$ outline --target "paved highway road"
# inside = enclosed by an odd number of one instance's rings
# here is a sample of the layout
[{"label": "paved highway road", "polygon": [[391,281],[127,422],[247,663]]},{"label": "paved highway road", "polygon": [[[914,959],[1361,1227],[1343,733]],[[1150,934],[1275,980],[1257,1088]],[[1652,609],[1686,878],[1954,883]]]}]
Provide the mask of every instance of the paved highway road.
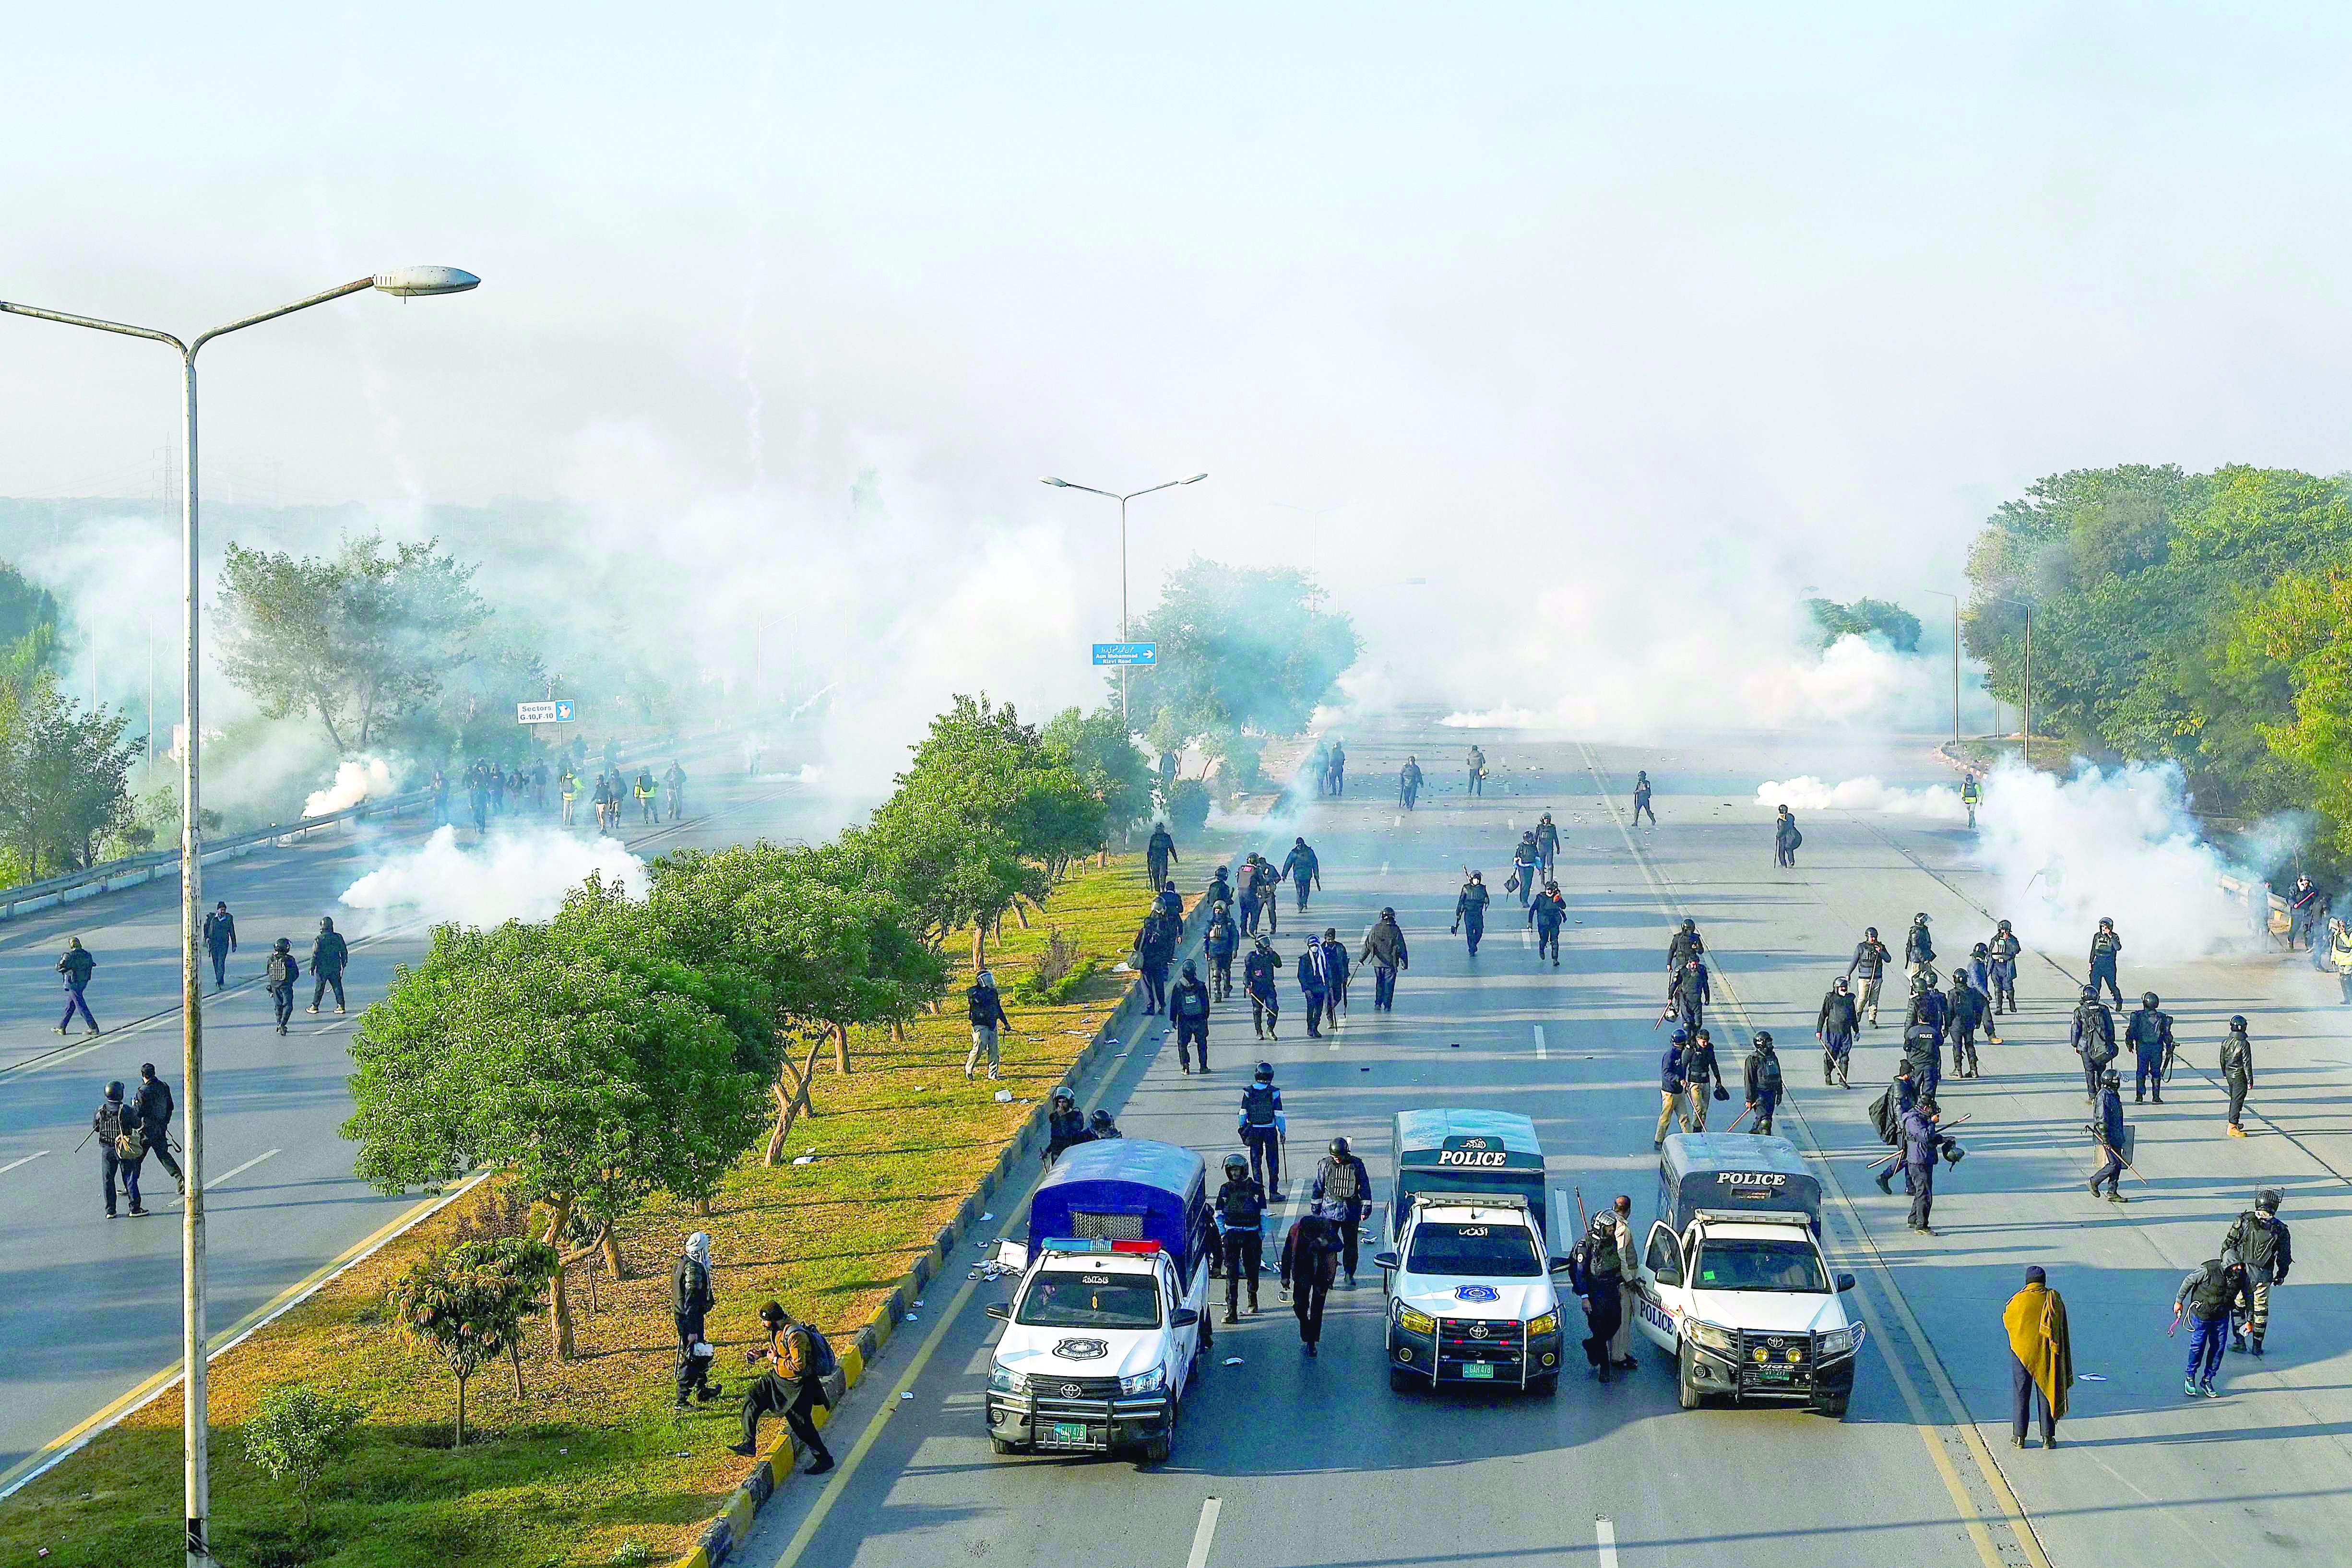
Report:
[{"label": "paved highway road", "polygon": [[[136,1086],[141,1062],[152,1061],[178,1093],[180,1053],[177,881],[149,884],[2,924],[0,928],[0,1485],[37,1459],[39,1450],[178,1363],[181,1216],[171,1180],[152,1157],[144,1166],[149,1218],[106,1220],[95,1144],[76,1151],[108,1079]],[[230,988],[207,1001],[210,1320],[216,1345],[299,1283],[417,1206],[416,1197],[382,1197],[352,1177],[352,1147],[336,1134],[350,1111],[347,1047],[352,1022],[383,992],[395,964],[421,957],[427,934],[415,923],[352,943],[347,1016],[309,1016],[308,951],[322,912],[352,928],[335,898],[392,849],[421,841],[421,826],[383,836],[324,840],[207,867],[205,902],[226,899],[236,915],[242,950],[230,960]],[[688,787],[698,814],[677,825],[624,826],[625,837],[648,857],[670,847],[829,832],[834,805],[780,778],[751,779],[706,767]],[[105,1034],[89,1042],[52,1033],[63,995],[53,967],[68,936],[78,934],[100,961],[89,997]],[[277,936],[289,936],[304,963],[292,1033],[280,1040],[257,975]]]},{"label": "paved highway road", "polygon": [[[1467,800],[1457,783],[1461,732],[1403,725],[1349,735],[1353,795],[1304,816],[1329,883],[1310,914],[1356,938],[1383,902],[1398,907],[1414,952],[1392,1016],[1360,1008],[1333,1039],[1254,1043],[1244,1009],[1220,1009],[1213,1076],[1185,1078],[1154,1035],[1100,1092],[1129,1132],[1224,1152],[1247,1067],[1262,1055],[1277,1065],[1302,1175],[1332,1133],[1347,1132],[1386,1189],[1390,1116],[1404,1107],[1465,1105],[1523,1110],[1538,1121],[1555,1188],[1633,1194],[1638,1236],[1651,1217],[1662,960],[1672,916],[1696,915],[1715,959],[1732,1080],[1752,1026],[1780,1038],[1794,1098],[1780,1126],[1830,1173],[1826,1239],[1835,1268],[1855,1271],[1870,1337],[1851,1411],[1842,1422],[1789,1408],[1679,1410],[1663,1358],[1605,1387],[1572,1373],[1558,1398],[1392,1394],[1384,1384],[1378,1272],[1334,1298],[1320,1360],[1307,1361],[1270,1282],[1262,1315],[1217,1335],[1216,1360],[1184,1406],[1174,1458],[1163,1467],[1065,1457],[992,1458],[978,1423],[992,1325],[978,1309],[1004,1292],[951,1269],[841,1415],[835,1475],[787,1487],[759,1521],[744,1560],[794,1567],[929,1568],[939,1563],[1244,1565],[1788,1564],[1813,1561],[1927,1564],[2285,1563],[2337,1560],[2352,1529],[2345,1183],[2352,1145],[2342,1110],[2348,1072],[2330,984],[2284,958],[2247,958],[2125,972],[2126,988],[2163,990],[2193,1062],[2166,1106],[2137,1110],[2143,1184],[2126,1210],[2087,1197],[2080,1078],[2063,1036],[2074,984],[2031,952],[2005,1045],[1985,1048],[1986,1079],[1946,1086],[1971,1157],[1940,1182],[1934,1239],[1907,1232],[1905,1198],[1876,1194],[1866,1106],[1894,1068],[1895,1028],[1867,1035],[1846,1091],[1821,1087],[1811,1020],[1863,924],[1896,933],[1924,909],[1948,946],[1990,932],[1965,833],[1861,815],[1808,813],[1799,869],[1777,871],[1755,784],[1797,773],[1938,782],[1927,750],[1739,738],[1660,751],[1489,734],[1490,793]],[[2179,1342],[2163,1336],[2173,1289],[2262,1183],[2285,1189],[2298,1265],[2275,1300],[2271,1356],[2226,1365],[2221,1401],[2182,1401]],[[2037,1261],[2070,1301],[2081,1383],[2057,1452],[2008,1447],[2009,1376],[1999,1309]],[[1510,844],[1548,806],[1564,830],[1559,876],[1571,905],[1564,968],[1539,967],[1503,899],[1475,962],[1444,931],[1464,864],[1500,885]],[[2224,1140],[2210,1068],[2225,1016],[2252,1015],[2263,1077],[2248,1141]],[[1389,779],[1410,748],[1440,787],[1410,816],[1397,813]],[[1658,782],[1658,829],[1629,831],[1622,814],[1636,766]]]}]

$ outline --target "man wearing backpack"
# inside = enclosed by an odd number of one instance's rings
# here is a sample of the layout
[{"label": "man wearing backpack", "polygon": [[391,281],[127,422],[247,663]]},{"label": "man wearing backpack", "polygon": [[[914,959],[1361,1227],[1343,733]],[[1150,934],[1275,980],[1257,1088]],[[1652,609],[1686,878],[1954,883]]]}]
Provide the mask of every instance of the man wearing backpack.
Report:
[{"label": "man wearing backpack", "polygon": [[2276,1216],[2283,1199],[2277,1189],[2263,1189],[2253,1208],[2240,1215],[2224,1239],[2224,1255],[2235,1255],[2244,1265],[2248,1280],[2249,1307],[2244,1331],[2232,1337],[2245,1342],[2232,1346],[2262,1357],[2269,1314],[2269,1297],[2272,1285],[2284,1283],[2293,1260],[2289,1227]]},{"label": "man wearing backpack", "polygon": [[64,978],[68,994],[66,1007],[55,1032],[64,1036],[76,1012],[79,1012],[87,1026],[86,1033],[95,1036],[101,1032],[88,1006],[85,993],[97,962],[77,937],[69,937],[68,948],[55,968]]},{"label": "man wearing backpack", "polygon": [[342,975],[348,962],[349,951],[347,942],[336,930],[331,918],[322,916],[311,955],[314,982],[314,998],[307,1012],[314,1016],[318,1014],[327,991],[331,986],[335,998],[337,1015],[344,1014],[346,1010]]},{"label": "man wearing backpack", "polygon": [[1341,1242],[1335,1218],[1336,1205],[1316,1205],[1289,1228],[1280,1256],[1280,1278],[1283,1285],[1291,1294],[1305,1355],[1317,1357],[1324,1309],[1336,1270],[1336,1259]]},{"label": "man wearing backpack", "polygon": [[1156,1016],[1166,1011],[1168,972],[1181,941],[1181,925],[1157,910],[1146,919],[1134,942],[1135,965],[1143,983],[1146,1013]]},{"label": "man wearing backpack", "polygon": [[1263,1259],[1263,1218],[1267,1199],[1263,1184],[1248,1175],[1249,1162],[1242,1153],[1234,1152],[1225,1155],[1223,1163],[1225,1178],[1214,1199],[1213,1213],[1219,1234],[1226,1294],[1223,1322],[1236,1322],[1242,1283],[1246,1279],[1250,1313],[1258,1312],[1258,1283]]},{"label": "man wearing backpack", "polygon": [[135,1106],[125,1104],[123,1084],[116,1079],[107,1084],[101,1103],[93,1115],[91,1126],[101,1153],[101,1179],[107,1218],[117,1218],[117,1183],[119,1179],[129,1200],[129,1212],[133,1217],[145,1215],[139,1184],[139,1166],[145,1147]]},{"label": "man wearing backpack", "polygon": [[142,1063],[134,1101],[139,1117],[141,1131],[150,1150],[173,1178],[183,1194],[185,1191],[184,1174],[170,1150],[167,1129],[176,1109],[170,1088],[157,1077],[153,1063]]},{"label": "man wearing backpack", "polygon": [[2087,1102],[2096,1105],[2103,1074],[2117,1054],[2112,1014],[2091,986],[2083,987],[2080,1001],[2074,1012],[2069,1042],[2082,1058]]},{"label": "man wearing backpack", "polygon": [[1258,1062],[1253,1080],[1243,1091],[1236,1127],[1250,1154],[1252,1172],[1273,1202],[1286,1201],[1280,1187],[1280,1151],[1286,1139],[1286,1121],[1279,1089],[1274,1085],[1275,1069],[1270,1062]]},{"label": "man wearing backpack", "polygon": [[1003,1008],[992,972],[983,968],[977,974],[974,984],[967,990],[968,1015],[972,1040],[964,1068],[967,1081],[971,1081],[983,1051],[987,1057],[989,1080],[1000,1079],[1001,1052],[1000,1031],[1009,1027],[1010,1019]]},{"label": "man wearing backpack", "polygon": [[1213,1003],[1207,984],[1199,978],[1193,961],[1185,962],[1181,978],[1171,994],[1170,1012],[1174,1023],[1177,1047],[1183,1074],[1189,1077],[1192,1073],[1192,1050],[1197,1047],[1202,1073],[1210,1071],[1207,1029]]},{"label": "man wearing backpack", "polygon": [[2242,1308],[2251,1317],[2252,1303],[2248,1297],[2247,1271],[2240,1259],[2226,1251],[2221,1257],[2205,1261],[2184,1277],[2175,1297],[2173,1319],[2166,1333],[2172,1338],[2185,1311],[2191,1321],[2192,1331],[2185,1370],[2184,1394],[2188,1397],[2219,1398],[2213,1381],[2221,1364],[2227,1331],[2234,1311]]},{"label": "man wearing backpack", "polygon": [[1212,915],[1203,933],[1204,953],[1212,967],[1213,1001],[1222,1001],[1230,998],[1232,987],[1232,964],[1239,946],[1240,931],[1233,918],[1227,902],[1221,900],[1213,904]]},{"label": "man wearing backpack", "polygon": [[1348,1289],[1355,1288],[1360,1226],[1368,1206],[1370,1181],[1363,1162],[1350,1152],[1349,1141],[1341,1135],[1331,1139],[1327,1155],[1319,1164],[1311,1193],[1319,1205],[1338,1204],[1339,1211],[1335,1216],[1340,1227],[1343,1267]]},{"label": "man wearing backpack", "polygon": [[287,1035],[294,1005],[294,985],[299,975],[299,963],[290,952],[290,940],[281,937],[276,941],[272,954],[265,967],[265,983],[274,1003],[276,1017],[276,1033],[281,1037]]},{"label": "man wearing backpack", "polygon": [[1782,1091],[1782,1075],[1770,1032],[1759,1029],[1753,1037],[1753,1047],[1744,1065],[1746,1107],[1755,1119],[1751,1131],[1760,1136],[1771,1134],[1774,1112]]},{"label": "man wearing backpack", "polygon": [[[835,1462],[812,1416],[814,1408],[832,1405],[824,1382],[839,1363],[830,1346],[817,1329],[793,1320],[779,1302],[769,1301],[759,1311],[770,1339],[764,1351],[746,1352],[747,1363],[765,1363],[765,1369],[748,1390],[741,1414],[741,1438],[730,1451],[745,1458],[755,1457],[760,1415],[780,1414],[795,1440],[810,1450],[812,1460],[805,1474],[817,1475],[832,1469]],[[787,1471],[793,1457],[784,1455]]]}]

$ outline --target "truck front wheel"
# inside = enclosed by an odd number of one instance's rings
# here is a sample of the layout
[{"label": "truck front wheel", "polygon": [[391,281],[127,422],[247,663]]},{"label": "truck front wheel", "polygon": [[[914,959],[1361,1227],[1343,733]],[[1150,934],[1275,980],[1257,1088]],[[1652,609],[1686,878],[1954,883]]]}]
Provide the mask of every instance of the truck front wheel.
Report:
[{"label": "truck front wheel", "polygon": [[1012,1441],[992,1435],[990,1440],[992,1453],[997,1456],[1006,1456],[1015,1454],[1021,1451],[1020,1447]]},{"label": "truck front wheel", "polygon": [[1686,1348],[1678,1352],[1676,1364],[1676,1390],[1680,1407],[1688,1410],[1698,1408],[1703,1397],[1692,1376],[1690,1353]]}]

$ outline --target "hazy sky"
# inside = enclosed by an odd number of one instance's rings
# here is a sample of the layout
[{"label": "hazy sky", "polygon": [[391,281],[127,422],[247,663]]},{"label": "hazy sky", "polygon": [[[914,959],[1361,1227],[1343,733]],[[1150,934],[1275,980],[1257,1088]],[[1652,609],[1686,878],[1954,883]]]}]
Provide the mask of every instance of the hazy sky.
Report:
[{"label": "hazy sky", "polygon": [[[1989,507],[2042,472],[2126,460],[2347,468],[2347,12],[2137,5],[1675,7],[1265,5],[378,6],[37,7],[16,18],[0,130],[0,297],[189,330],[394,263],[450,262],[483,275],[481,291],[449,300],[350,300],[207,350],[207,467],[223,488],[283,500],[579,496],[655,531],[674,512],[727,517],[729,566],[840,530],[856,476],[872,471],[905,535],[873,542],[943,565],[966,548],[1054,554],[1054,592],[1116,607],[1116,552],[1104,504],[1037,486],[1040,473],[1120,489],[1208,468],[1210,482],[1137,504],[1137,596],[1192,547],[1232,560],[1312,563],[1397,659],[1396,627],[1447,615],[1480,645],[1569,663],[1589,649],[1516,625],[1648,586],[1779,595],[1807,584],[1933,605]],[[0,319],[0,494],[140,494],[173,437],[174,377],[162,349]],[[1108,617],[1054,606],[1055,634],[1109,636]],[[1528,595],[1548,582],[1584,586],[1549,605]],[[985,607],[1023,616],[1016,582]]]}]

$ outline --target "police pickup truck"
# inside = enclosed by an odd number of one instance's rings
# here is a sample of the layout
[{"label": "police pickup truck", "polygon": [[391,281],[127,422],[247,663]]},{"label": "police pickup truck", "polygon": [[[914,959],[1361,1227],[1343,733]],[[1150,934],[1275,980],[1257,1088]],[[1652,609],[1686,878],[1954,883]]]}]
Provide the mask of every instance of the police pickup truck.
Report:
[{"label": "police pickup truck", "polygon": [[1843,1415],[1850,1397],[1864,1328],[1847,1311],[1843,1295],[1856,1284],[1851,1273],[1832,1276],[1819,1244],[1820,1186],[1790,1142],[1777,1137],[1704,1133],[1670,1136],[1662,1152],[1658,1210],[1639,1261],[1635,1323],[1643,1337],[1675,1358],[1678,1402],[1690,1410],[1710,1396],[1804,1402],[1824,1415]]},{"label": "police pickup truck", "polygon": [[986,1315],[1007,1324],[992,1354],[984,1421],[993,1452],[1112,1452],[1132,1447],[1150,1463],[1169,1458],[1181,1400],[1210,1345],[1207,1261],[1212,1233],[1202,1156],[1191,1150],[1147,1140],[1121,1139],[1079,1145],[1063,1155],[1031,1200],[1028,1243],[1002,1243],[998,1259],[1020,1271],[1012,1300],[987,1306]]},{"label": "police pickup truck", "polygon": [[1376,1254],[1388,1298],[1387,1356],[1391,1386],[1399,1393],[1449,1384],[1507,1385],[1548,1395],[1557,1393],[1562,1341],[1561,1307],[1552,1277],[1569,1268],[1569,1258],[1548,1256],[1541,1224],[1521,1195],[1430,1192],[1414,1194],[1395,1250]]}]

